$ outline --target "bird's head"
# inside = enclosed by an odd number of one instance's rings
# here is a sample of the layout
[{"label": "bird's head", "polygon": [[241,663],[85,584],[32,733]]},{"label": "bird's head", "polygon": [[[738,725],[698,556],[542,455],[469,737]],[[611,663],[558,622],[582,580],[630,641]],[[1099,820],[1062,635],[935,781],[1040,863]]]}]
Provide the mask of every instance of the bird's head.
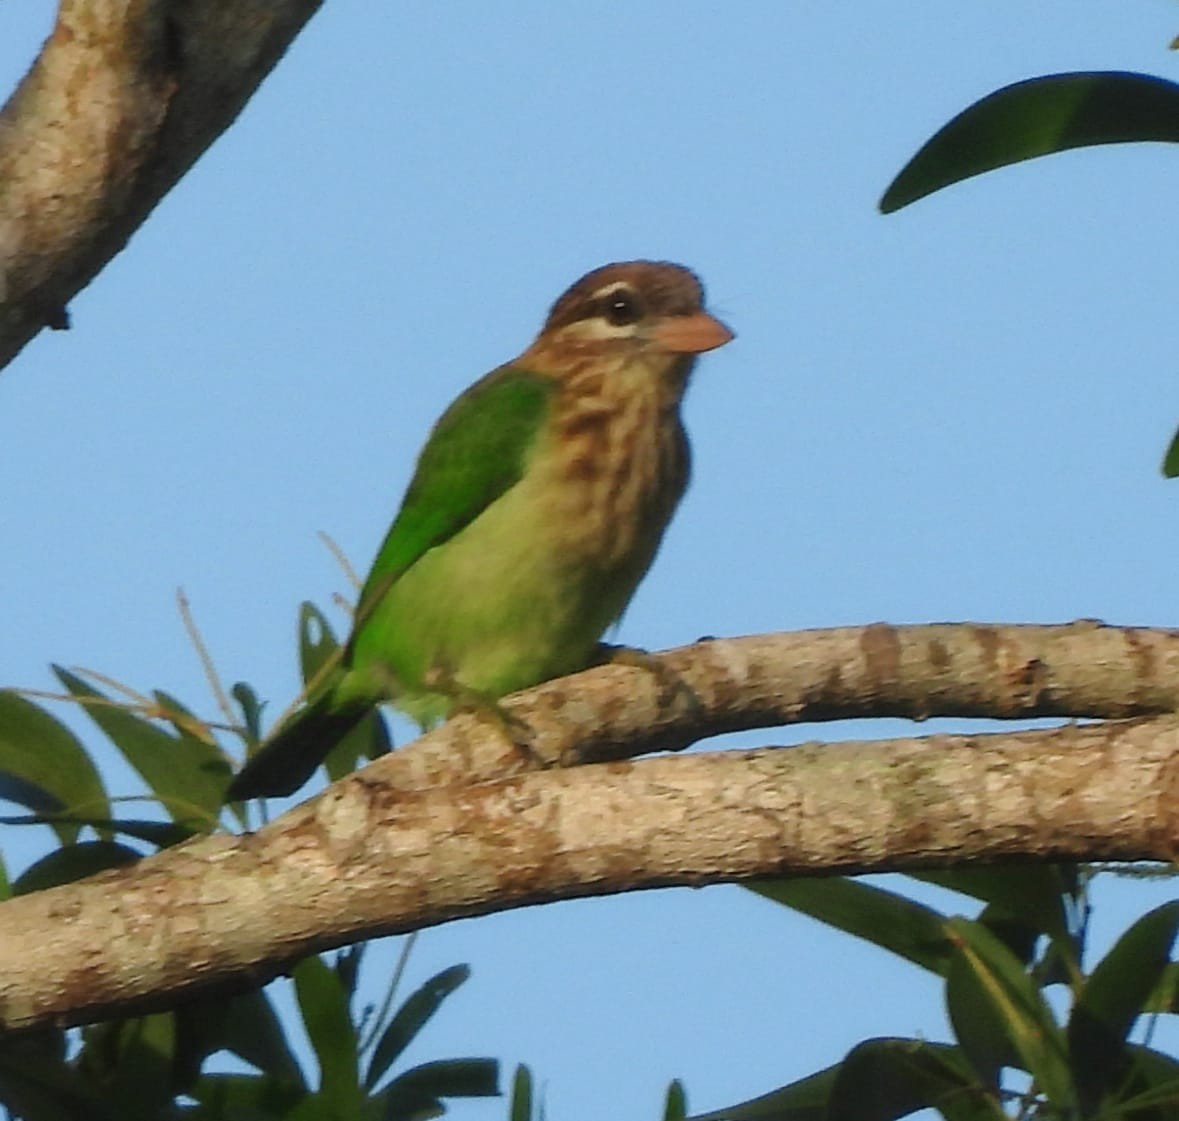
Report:
[{"label": "bird's head", "polygon": [[558,375],[587,361],[627,366],[634,362],[657,369],[674,370],[686,376],[697,354],[722,346],[735,336],[725,325],[705,310],[702,284],[690,270],[668,262],[632,261],[605,265],[586,274],[556,300],[539,335],[520,360],[522,365]]}]

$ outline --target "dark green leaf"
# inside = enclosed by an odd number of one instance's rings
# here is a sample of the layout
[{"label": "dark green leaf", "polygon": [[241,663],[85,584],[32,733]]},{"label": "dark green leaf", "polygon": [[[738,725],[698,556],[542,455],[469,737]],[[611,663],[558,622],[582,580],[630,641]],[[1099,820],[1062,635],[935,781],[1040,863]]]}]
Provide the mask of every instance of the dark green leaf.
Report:
[{"label": "dark green leaf", "polygon": [[384,1118],[408,1117],[420,1110],[440,1105],[442,1099],[456,1097],[499,1097],[499,1065],[497,1060],[486,1058],[466,1058],[425,1063],[411,1069],[392,1081],[377,1097],[384,1102]]},{"label": "dark green leaf", "polygon": [[970,967],[963,955],[955,955],[946,980],[945,996],[948,1014],[960,1047],[982,1085],[993,1089],[998,1087],[1000,1071],[1003,1066],[1019,1066],[1019,1055],[1011,1041],[1005,1020],[999,1012],[975,970]]},{"label": "dark green leaf", "polygon": [[[106,703],[86,705],[87,713],[138,772],[174,820],[211,827],[217,820],[230,774],[228,763],[217,746],[187,733],[171,734],[125,708]],[[106,700],[103,695],[75,675],[59,667],[54,667],[54,672],[75,697]]]},{"label": "dark green leaf", "polygon": [[934,1108],[948,1121],[1002,1121],[1005,1117],[997,1096],[979,1084],[960,1050],[952,1046],[905,1039],[873,1039],[860,1044],[848,1054],[831,1089],[826,1121],[895,1121],[923,1108]]},{"label": "dark green leaf", "polygon": [[1179,1061],[1147,1047],[1131,1044],[1126,1049],[1128,1067],[1125,1080],[1115,1100],[1115,1106],[1105,1115],[1129,1121],[1173,1121],[1179,1114]]},{"label": "dark green leaf", "polygon": [[316,1054],[320,1070],[319,1094],[346,1117],[358,1111],[362,1097],[358,1081],[358,1047],[356,1030],[351,1020],[348,998],[337,974],[317,956],[311,956],[299,963],[292,973],[301,1014],[308,1037]]},{"label": "dark green leaf", "polygon": [[1132,72],[1073,72],[1033,78],[999,89],[963,111],[928,140],[887,188],[879,207],[888,214],[945,186],[998,167],[1073,148],[1121,142],[1179,140],[1179,86],[1158,77]]},{"label": "dark green leaf", "polygon": [[663,1121],[685,1121],[687,1114],[687,1097],[686,1090],[682,1082],[677,1079],[670,1083],[666,1094]]},{"label": "dark green leaf", "polygon": [[982,924],[954,917],[946,922],[947,931],[956,941],[965,963],[976,975],[981,990],[994,1007],[994,1015],[1006,1025],[1006,1031],[1025,1068],[1053,1106],[1063,1114],[1075,1108],[1075,1094],[1067,1059],[1065,1039],[1042,995],[1020,962],[1004,943]]},{"label": "dark green leaf", "polygon": [[831,1091],[842,1065],[835,1065],[757,1098],[703,1114],[693,1115],[688,1121],[827,1121],[827,1107]]},{"label": "dark green leaf", "polygon": [[846,878],[792,879],[751,883],[745,886],[761,895],[877,945],[933,972],[944,975],[949,966],[952,948],[946,937],[943,916],[932,909],[890,891]]},{"label": "dark green leaf", "polygon": [[96,873],[114,868],[124,867],[139,860],[142,854],[121,843],[99,840],[66,845],[49,853],[29,867],[12,885],[13,895],[26,894],[74,882]]},{"label": "dark green leaf", "polygon": [[375,1048],[365,1080],[365,1088],[372,1089],[438,1009],[446,998],[468,979],[471,970],[468,965],[460,964],[441,971],[424,984],[403,1003],[381,1036]]},{"label": "dark green leaf", "polygon": [[122,1121],[104,1103],[103,1094],[93,1083],[82,1077],[65,1059],[65,1037],[63,1032],[52,1030],[31,1035],[9,1038],[0,1049],[0,1101],[13,1116],[35,1121],[76,1121],[83,1118],[87,1121]]},{"label": "dark green leaf", "polygon": [[530,1069],[525,1064],[521,1064],[516,1067],[513,1079],[509,1117],[509,1121],[533,1121],[533,1080]]},{"label": "dark green leaf", "polygon": [[359,977],[360,968],[365,952],[367,944],[362,942],[337,952],[333,966],[338,977],[349,1000],[355,996]]},{"label": "dark green leaf", "polygon": [[183,1114],[190,1121],[275,1121],[280,1118],[287,1121],[301,1101],[307,1100],[305,1091],[295,1087],[284,1080],[248,1075],[213,1074],[202,1076],[190,1094],[201,1105],[190,1114]]},{"label": "dark green leaf", "polygon": [[1135,1021],[1165,972],[1179,926],[1179,902],[1169,902],[1145,914],[1127,930],[1089,976],[1069,1020],[1067,1033],[1074,1075],[1084,1109],[1092,1110],[1125,1074],[1127,1062],[1124,1044]]},{"label": "dark green leaf", "polygon": [[104,1099],[124,1121],[154,1121],[164,1107],[171,1103],[178,1090],[173,1080],[175,1035],[175,1022],[172,1013],[159,1013],[134,1019],[115,1021],[90,1027],[83,1031],[84,1046],[77,1062],[78,1068],[93,1083],[102,1086]]},{"label": "dark green leaf", "polygon": [[255,990],[230,998],[227,1004],[229,1011],[222,1040],[223,1047],[274,1079],[291,1085],[304,1092],[306,1088],[302,1072],[287,1040],[282,1024],[265,992],[261,990]]},{"label": "dark green leaf", "polygon": [[913,878],[949,889],[998,907],[1042,933],[1071,947],[1071,939],[1066,902],[1077,890],[1075,867],[1070,865],[1025,864],[1021,865],[965,865],[943,870],[929,870],[909,873]]},{"label": "dark green leaf", "polygon": [[[69,729],[41,708],[10,690],[0,690],[0,773],[25,782],[30,788],[44,793],[56,805],[38,804],[18,798],[18,803],[40,812],[61,808],[97,816],[109,816],[111,811],[101,779],[88,754]],[[63,842],[75,840],[77,827],[62,825],[53,827]],[[0,791],[0,796],[9,796],[14,788],[10,786],[7,793]]]},{"label": "dark green leaf", "polygon": [[1177,430],[1166,451],[1161,468],[1162,474],[1167,478],[1174,478],[1179,475],[1179,430]]},{"label": "dark green leaf", "polygon": [[1179,1013],[1179,966],[1171,962],[1163,971],[1155,987],[1143,1004],[1142,1011],[1149,1013]]},{"label": "dark green leaf", "polygon": [[231,689],[231,694],[238,704],[242,712],[243,721],[251,741],[256,742],[262,738],[261,723],[262,716],[265,706],[265,702],[261,701],[255,691],[247,682],[236,682]]},{"label": "dark green leaf", "polygon": [[40,825],[63,822],[74,825],[87,825],[104,834],[122,834],[150,843],[159,848],[171,847],[191,838],[198,832],[191,828],[171,823],[130,819],[94,818],[73,814],[0,816],[0,824],[16,826]]}]

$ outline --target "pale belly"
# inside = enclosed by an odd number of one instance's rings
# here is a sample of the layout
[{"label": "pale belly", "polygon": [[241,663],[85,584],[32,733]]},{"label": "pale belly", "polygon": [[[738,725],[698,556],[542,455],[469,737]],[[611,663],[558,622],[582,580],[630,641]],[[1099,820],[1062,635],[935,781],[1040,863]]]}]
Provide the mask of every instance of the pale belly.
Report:
[{"label": "pale belly", "polygon": [[643,546],[628,557],[606,561],[600,548],[557,531],[563,515],[517,487],[447,543],[425,553],[390,589],[355,640],[351,660],[354,673],[420,723],[429,724],[449,714],[457,691],[445,689],[444,681],[492,698],[588,667],[604,630],[620,615],[650,563],[664,525],[644,527]]}]

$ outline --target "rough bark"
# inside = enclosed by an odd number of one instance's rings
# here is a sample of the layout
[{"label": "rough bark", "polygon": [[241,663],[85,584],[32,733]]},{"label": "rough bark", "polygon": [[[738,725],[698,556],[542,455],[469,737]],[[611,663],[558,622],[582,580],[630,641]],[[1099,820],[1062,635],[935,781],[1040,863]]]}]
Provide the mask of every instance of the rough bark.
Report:
[{"label": "rough bark", "polygon": [[259,984],[307,952],[456,918],[565,898],[660,886],[1015,859],[1170,860],[1179,837],[1179,723],[1172,715],[1013,733],[819,745],[621,761],[617,757],[731,728],[846,715],[1124,716],[1173,710],[1179,693],[1179,635],[1085,624],[1062,627],[873,627],[706,642],[665,656],[695,697],[640,668],[608,666],[540,687],[505,703],[532,724],[542,750],[565,759],[613,756],[612,762],[534,771],[487,725],[467,716],[380,760],[253,834],[205,836],[118,872],[9,901],[0,908],[0,1031],[77,1022],[164,1006],[209,987]]},{"label": "rough bark", "polygon": [[55,27],[35,63],[0,113],[0,369],[43,327],[68,327],[67,303],[118,252],[159,201],[231,122],[316,9],[321,0],[61,0]]}]

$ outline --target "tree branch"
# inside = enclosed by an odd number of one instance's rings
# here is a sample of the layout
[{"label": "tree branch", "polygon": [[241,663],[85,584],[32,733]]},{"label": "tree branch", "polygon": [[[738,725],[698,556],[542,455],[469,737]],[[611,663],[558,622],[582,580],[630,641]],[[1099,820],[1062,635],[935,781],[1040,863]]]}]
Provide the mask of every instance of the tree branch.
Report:
[{"label": "tree branch", "polygon": [[[1020,858],[1082,860],[1171,859],[1179,834],[1179,718],[1167,717],[986,736],[948,736],[667,757],[504,775],[504,765],[525,766],[488,726],[465,716],[346,779],[253,835],[203,837],[117,872],[9,901],[0,908],[0,1026],[10,1031],[158,1008],[210,987],[262,983],[304,954],[364,938],[557,899],[677,884],[700,884],[763,876],[857,872]],[[707,642],[665,656],[696,693],[698,710],[648,671],[613,665],[544,686],[505,702],[532,722],[544,750],[569,756],[619,754],[628,734],[635,750],[686,742],[689,735],[755,721],[880,714],[1062,715],[1066,706],[1097,716],[1166,708],[1177,695],[1179,635],[1081,624],[1064,627],[875,627]]]},{"label": "tree branch", "polygon": [[68,327],[67,303],[118,252],[159,201],[234,118],[322,1],[314,0],[61,0],[54,29],[34,65],[0,113],[0,369],[43,327]]}]

